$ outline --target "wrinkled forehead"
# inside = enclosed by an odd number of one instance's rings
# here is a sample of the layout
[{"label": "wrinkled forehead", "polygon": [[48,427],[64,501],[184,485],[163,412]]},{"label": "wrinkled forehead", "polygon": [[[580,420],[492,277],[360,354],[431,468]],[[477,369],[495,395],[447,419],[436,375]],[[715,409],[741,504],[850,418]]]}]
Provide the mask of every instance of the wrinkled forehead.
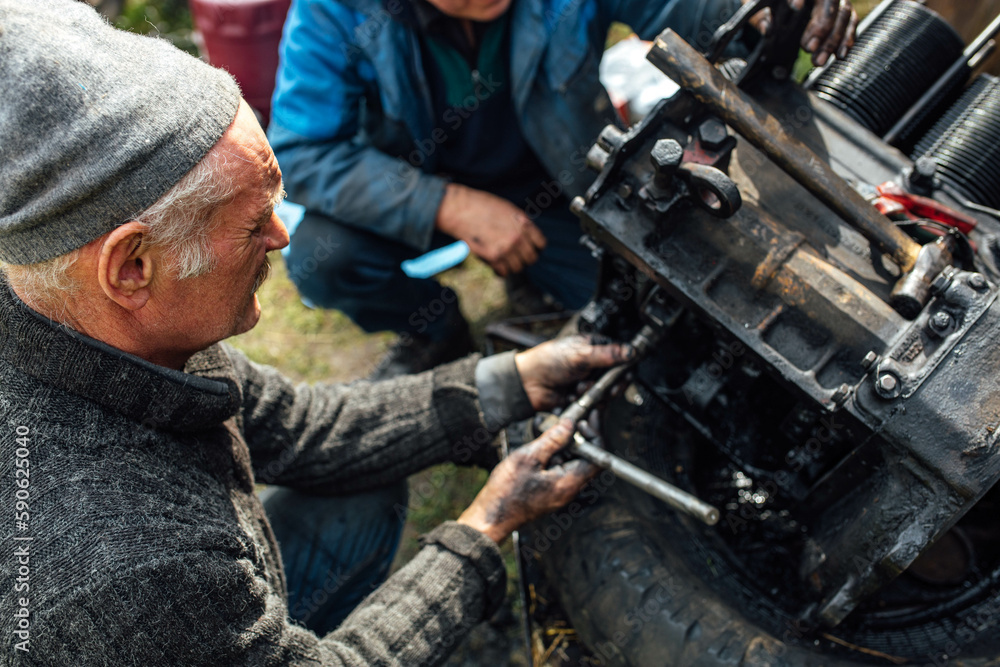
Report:
[{"label": "wrinkled forehead", "polygon": [[234,123],[212,151],[216,151],[223,168],[235,178],[237,186],[240,190],[250,189],[259,191],[270,199],[278,195],[282,189],[280,169],[264,133],[260,128],[252,114],[247,117],[242,108]]}]

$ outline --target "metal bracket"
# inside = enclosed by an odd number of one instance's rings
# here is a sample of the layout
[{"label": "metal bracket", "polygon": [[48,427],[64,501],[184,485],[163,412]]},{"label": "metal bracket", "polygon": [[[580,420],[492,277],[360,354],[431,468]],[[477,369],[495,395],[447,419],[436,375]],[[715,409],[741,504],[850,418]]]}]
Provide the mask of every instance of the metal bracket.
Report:
[{"label": "metal bracket", "polygon": [[[920,315],[902,333],[884,353],[869,375],[878,396],[884,400],[910,397],[949,355],[965,334],[980,318],[997,298],[998,289],[980,274],[956,270],[950,266],[937,277],[932,288],[936,295]],[[860,407],[866,408],[862,401]]]}]

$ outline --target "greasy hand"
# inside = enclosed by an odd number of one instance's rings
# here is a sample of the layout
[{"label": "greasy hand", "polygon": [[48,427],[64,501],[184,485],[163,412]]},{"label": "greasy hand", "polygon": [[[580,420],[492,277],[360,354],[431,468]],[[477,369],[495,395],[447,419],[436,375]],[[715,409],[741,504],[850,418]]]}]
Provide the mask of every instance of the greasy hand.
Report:
[{"label": "greasy hand", "polygon": [[[832,54],[836,54],[838,58],[844,58],[854,43],[858,17],[849,0],[816,0],[813,9],[810,20],[803,33],[801,44],[804,49],[813,54],[812,60],[815,65],[820,66],[824,65]],[[749,22],[765,35],[771,27],[771,9],[765,9],[754,16]],[[806,0],[788,0],[789,6],[796,10],[802,9]],[[750,0],[742,0],[744,4]]]},{"label": "greasy hand", "polygon": [[551,457],[569,443],[574,428],[569,420],[562,420],[535,440],[515,450],[493,470],[487,482],[468,509],[459,517],[458,522],[475,528],[498,543],[523,524],[562,507],[575,497],[587,481],[599,472],[599,468],[581,459],[572,460],[562,465],[546,468]]},{"label": "greasy hand", "polygon": [[607,368],[628,361],[635,352],[626,344],[593,345],[587,337],[577,335],[558,339],[544,343],[515,355],[515,363],[527,396],[536,411],[551,410],[565,402],[567,394],[575,390],[576,383],[585,379],[593,369]]},{"label": "greasy hand", "polygon": [[465,241],[473,253],[488,263],[498,275],[503,276],[519,272],[538,260],[538,252],[546,246],[546,238],[521,209],[504,199],[482,191],[455,184],[449,184],[437,214],[436,228],[457,239]]},{"label": "greasy hand", "polygon": [[[823,66],[832,54],[836,54],[838,58],[844,58],[854,43],[858,17],[849,0],[817,0],[814,6],[811,18],[803,34],[801,44],[804,49],[813,54],[812,60],[814,65]],[[803,5],[805,0],[789,0],[793,8]]]}]

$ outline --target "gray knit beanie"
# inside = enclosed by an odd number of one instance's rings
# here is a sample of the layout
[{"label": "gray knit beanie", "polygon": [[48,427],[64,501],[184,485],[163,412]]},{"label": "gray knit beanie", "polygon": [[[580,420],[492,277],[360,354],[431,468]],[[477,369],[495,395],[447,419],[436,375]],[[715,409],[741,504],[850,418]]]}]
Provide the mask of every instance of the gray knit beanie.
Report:
[{"label": "gray knit beanie", "polygon": [[197,164],[227,130],[238,109],[241,94],[235,81],[226,73],[180,51],[164,40],[140,36],[114,29],[88,4],[74,0],[0,0],[0,260],[12,264],[29,264],[59,256],[84,245],[132,219],[153,204]]}]

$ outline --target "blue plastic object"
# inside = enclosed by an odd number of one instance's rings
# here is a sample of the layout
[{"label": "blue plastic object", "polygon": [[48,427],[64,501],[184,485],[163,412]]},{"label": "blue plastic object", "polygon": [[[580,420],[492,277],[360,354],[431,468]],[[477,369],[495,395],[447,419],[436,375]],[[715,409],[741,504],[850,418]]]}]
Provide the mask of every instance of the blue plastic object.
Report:
[{"label": "blue plastic object", "polygon": [[463,241],[457,241],[453,243],[431,251],[419,257],[401,262],[401,266],[405,274],[413,278],[429,278],[439,273],[458,265],[469,256],[469,246]]},{"label": "blue plastic object", "polygon": [[[401,263],[401,267],[405,274],[414,278],[428,278],[460,264],[469,254],[469,247],[464,241],[459,241],[431,251],[421,256]],[[275,209],[275,213],[279,216],[285,225],[291,237],[304,217],[305,208],[298,204],[285,200]],[[281,252],[282,256],[287,258],[290,248],[286,246]],[[315,305],[303,298],[303,303],[313,309]]]}]

